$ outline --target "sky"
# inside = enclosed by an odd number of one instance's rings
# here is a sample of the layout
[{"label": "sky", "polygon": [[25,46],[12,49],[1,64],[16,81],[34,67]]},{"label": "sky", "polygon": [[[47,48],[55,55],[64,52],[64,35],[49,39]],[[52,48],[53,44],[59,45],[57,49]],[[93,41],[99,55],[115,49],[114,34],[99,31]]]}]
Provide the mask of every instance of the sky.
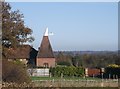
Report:
[{"label": "sky", "polygon": [[12,5],[12,10],[20,10],[21,14],[22,12],[24,16],[25,25],[32,29],[33,30],[33,34],[31,35],[35,38],[34,42],[29,45],[33,45],[36,50],[40,46],[44,32],[47,26],[49,30],[49,32],[53,32],[54,34],[53,36],[49,36],[49,39],[51,43],[52,47],[54,51],[106,51],[113,51],[118,50],[118,3],[116,2],[10,2],[11,7]]}]

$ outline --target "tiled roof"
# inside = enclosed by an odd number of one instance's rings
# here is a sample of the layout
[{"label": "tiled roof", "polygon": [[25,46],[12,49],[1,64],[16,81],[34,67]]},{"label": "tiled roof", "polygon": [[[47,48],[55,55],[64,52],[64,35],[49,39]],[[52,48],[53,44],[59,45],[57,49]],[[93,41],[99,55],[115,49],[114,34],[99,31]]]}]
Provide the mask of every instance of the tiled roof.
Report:
[{"label": "tiled roof", "polygon": [[8,59],[24,59],[29,58],[30,53],[31,49],[31,46],[27,45],[23,45],[17,48],[9,48],[5,54]]},{"label": "tiled roof", "polygon": [[39,47],[37,58],[54,58],[54,56],[50,42],[48,36],[43,36],[42,42],[40,48]]}]

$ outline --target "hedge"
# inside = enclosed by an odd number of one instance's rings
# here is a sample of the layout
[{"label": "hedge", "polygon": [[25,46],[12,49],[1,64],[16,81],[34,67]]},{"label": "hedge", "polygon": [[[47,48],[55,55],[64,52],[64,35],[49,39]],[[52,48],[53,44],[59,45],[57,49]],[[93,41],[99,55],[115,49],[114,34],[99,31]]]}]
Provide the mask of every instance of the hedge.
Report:
[{"label": "hedge", "polygon": [[112,79],[114,75],[117,75],[120,79],[120,67],[106,67],[105,69],[105,73],[106,77],[110,77],[106,75],[109,75],[109,73]]},{"label": "hedge", "polygon": [[71,77],[73,76],[80,77],[84,76],[84,68],[80,67],[68,66],[63,66],[65,67],[60,66],[56,66],[58,67],[50,68],[50,72],[52,76],[56,77],[60,77],[61,75],[62,73],[62,75],[68,77],[66,76]]}]

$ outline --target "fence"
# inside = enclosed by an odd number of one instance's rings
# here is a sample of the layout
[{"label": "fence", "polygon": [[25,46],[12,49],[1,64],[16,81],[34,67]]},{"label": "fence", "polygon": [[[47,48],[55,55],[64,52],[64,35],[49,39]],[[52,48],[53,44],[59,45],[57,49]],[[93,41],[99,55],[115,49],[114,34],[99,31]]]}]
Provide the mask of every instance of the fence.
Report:
[{"label": "fence", "polygon": [[[29,84],[25,83],[21,84],[11,83],[2,83],[2,87],[8,87],[9,88],[10,86],[10,89],[14,89],[11,87],[14,87],[15,89],[19,89],[20,86],[21,87],[23,88],[21,89],[27,89],[23,87],[35,87],[33,88],[38,87],[101,87],[103,89],[102,87],[108,87],[108,89],[110,88],[111,89],[110,86],[111,87],[113,88],[112,89],[115,89],[112,87],[118,87],[119,87],[119,89],[120,89],[120,88],[120,86],[118,86],[118,80],[68,80],[62,79],[56,80],[52,79],[54,80],[41,80],[33,81]],[[19,88],[15,88],[16,87],[18,87]]]},{"label": "fence", "polygon": [[118,87],[118,80],[117,79],[115,80],[66,80],[64,79],[56,80],[52,79],[54,80],[39,80],[33,81],[34,85],[37,87]]}]

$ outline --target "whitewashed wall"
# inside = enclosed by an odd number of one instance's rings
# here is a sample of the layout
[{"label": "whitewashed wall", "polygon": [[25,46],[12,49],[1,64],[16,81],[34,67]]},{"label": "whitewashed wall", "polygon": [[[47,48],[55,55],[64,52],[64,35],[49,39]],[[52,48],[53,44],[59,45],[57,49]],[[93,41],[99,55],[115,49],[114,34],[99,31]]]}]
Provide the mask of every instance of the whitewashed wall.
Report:
[{"label": "whitewashed wall", "polygon": [[27,71],[30,76],[49,76],[49,69],[48,68],[42,69],[44,68],[36,68],[38,69],[34,68],[36,69],[31,68],[33,69],[28,69]]}]

